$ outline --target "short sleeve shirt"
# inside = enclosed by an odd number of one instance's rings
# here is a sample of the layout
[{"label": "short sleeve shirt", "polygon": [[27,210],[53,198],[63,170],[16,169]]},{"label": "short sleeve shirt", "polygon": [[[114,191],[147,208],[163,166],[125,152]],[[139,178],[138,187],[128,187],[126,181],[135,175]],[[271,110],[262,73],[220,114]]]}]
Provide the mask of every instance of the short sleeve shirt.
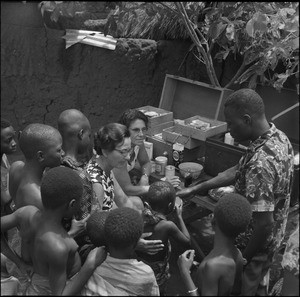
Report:
[{"label": "short sleeve shirt", "polygon": [[[246,197],[251,204],[253,212],[273,212],[274,222],[272,231],[269,235],[266,243],[261,252],[271,252],[278,248],[284,236],[285,231],[290,200],[291,187],[293,176],[293,150],[290,142],[288,138],[283,132],[279,130],[271,122],[271,128],[256,140],[250,144],[244,156],[240,159],[238,169],[236,173],[235,187],[236,192]],[[244,234],[240,234],[236,240],[237,246],[242,250],[246,247],[253,230],[253,220]]]},{"label": "short sleeve shirt", "polygon": [[[105,172],[99,165],[96,160],[96,158],[93,158],[88,164],[86,170],[89,175],[91,179],[92,183],[99,183],[103,186],[104,194],[103,205],[101,210],[105,210],[109,211],[112,208],[114,200],[114,182],[112,172],[107,176]],[[95,203],[92,210],[99,209],[99,208],[96,203]]]},{"label": "short sleeve shirt", "polygon": [[85,168],[86,164],[84,163],[80,163],[67,156],[63,158],[62,165],[66,167],[68,167],[74,170],[78,174],[81,179],[83,183],[83,193],[82,197],[80,201],[80,209],[76,215],[75,216],[76,220],[81,220],[89,215],[91,211],[91,207],[93,199],[93,194],[92,183],[88,174],[86,173]]}]

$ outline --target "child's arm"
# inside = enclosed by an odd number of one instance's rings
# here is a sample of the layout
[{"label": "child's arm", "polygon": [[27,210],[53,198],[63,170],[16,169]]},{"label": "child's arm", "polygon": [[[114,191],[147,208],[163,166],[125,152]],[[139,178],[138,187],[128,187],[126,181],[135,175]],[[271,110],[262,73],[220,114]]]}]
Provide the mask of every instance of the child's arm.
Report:
[{"label": "child's arm", "polygon": [[182,280],[183,280],[185,287],[189,296],[199,296],[199,292],[197,287],[195,285],[190,275],[190,271],[193,261],[195,253],[195,251],[193,250],[188,250],[183,253],[183,254],[179,256],[177,262]]},{"label": "child's arm", "polygon": [[29,278],[33,272],[33,267],[24,262],[22,258],[21,258],[11,249],[3,235],[2,231],[1,234],[1,253],[4,255],[13,262],[15,263],[21,272],[28,275]]},{"label": "child's arm", "polygon": [[104,247],[102,246],[103,247],[98,247],[91,250],[85,262],[78,273],[69,281],[62,294],[62,295],[66,295],[71,296],[80,294],[80,292],[91,276],[96,268],[103,263],[106,258],[107,254]]},{"label": "child's arm", "polygon": [[175,224],[176,229],[174,227],[170,229],[171,231],[169,234],[176,240],[183,243],[183,244],[190,245],[191,243],[190,235],[183,220],[182,215],[182,204],[178,206],[176,206],[176,215],[178,220],[179,226],[179,230]]},{"label": "child's arm", "polygon": [[57,243],[45,245],[43,254],[47,256],[47,260],[49,268],[49,281],[52,293],[52,295],[74,295],[79,294],[85,284],[94,272],[95,268],[101,264],[104,260],[106,256],[106,253],[103,247],[92,250],[89,255],[86,261],[79,271],[71,280],[72,281],[67,282],[67,268],[69,256],[70,251],[67,245],[62,242],[55,242]]}]

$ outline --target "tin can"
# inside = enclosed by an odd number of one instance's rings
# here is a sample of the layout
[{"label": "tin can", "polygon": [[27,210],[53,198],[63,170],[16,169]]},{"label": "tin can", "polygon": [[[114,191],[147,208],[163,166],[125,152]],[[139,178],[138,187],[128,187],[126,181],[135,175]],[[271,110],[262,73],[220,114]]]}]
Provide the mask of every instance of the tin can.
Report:
[{"label": "tin can", "polygon": [[165,175],[165,168],[167,164],[167,160],[169,160],[165,157],[163,156],[159,156],[155,158],[155,173],[159,175]]}]

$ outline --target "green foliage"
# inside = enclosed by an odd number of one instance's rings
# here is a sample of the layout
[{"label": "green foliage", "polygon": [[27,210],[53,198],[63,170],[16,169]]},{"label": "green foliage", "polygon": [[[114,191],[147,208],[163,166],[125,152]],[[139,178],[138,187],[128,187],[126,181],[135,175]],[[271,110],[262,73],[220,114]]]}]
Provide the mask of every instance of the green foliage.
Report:
[{"label": "green foliage", "polygon": [[[52,10],[51,18],[56,22],[60,15],[74,16],[77,10],[93,10],[100,6],[108,11],[107,21],[104,30],[104,35],[109,34],[115,37],[151,39],[157,40],[168,39],[191,39],[194,45],[191,49],[198,61],[206,66],[209,79],[213,85],[220,86],[213,65],[213,59],[220,62],[227,59],[231,55],[243,57],[243,62],[236,74],[225,87],[229,88],[234,84],[241,84],[247,82],[250,88],[255,88],[257,83],[268,84],[280,90],[288,78],[295,75],[298,79],[299,67],[299,2],[293,2],[80,2],[42,1],[41,6],[41,12],[45,9]],[[216,45],[220,48],[215,56],[210,57]],[[279,72],[280,64],[284,72]]]}]

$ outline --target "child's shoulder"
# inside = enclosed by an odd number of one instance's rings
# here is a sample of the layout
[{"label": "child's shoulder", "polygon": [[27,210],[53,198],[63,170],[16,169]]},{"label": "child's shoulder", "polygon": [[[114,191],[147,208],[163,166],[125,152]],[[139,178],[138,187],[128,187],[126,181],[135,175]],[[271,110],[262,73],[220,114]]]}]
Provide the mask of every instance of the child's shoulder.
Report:
[{"label": "child's shoulder", "polygon": [[231,258],[223,255],[219,255],[217,256],[211,257],[207,259],[204,259],[200,266],[200,270],[201,269],[206,273],[210,274],[211,273],[216,273],[220,275],[220,274],[227,273],[234,270],[236,266],[235,260]]}]

